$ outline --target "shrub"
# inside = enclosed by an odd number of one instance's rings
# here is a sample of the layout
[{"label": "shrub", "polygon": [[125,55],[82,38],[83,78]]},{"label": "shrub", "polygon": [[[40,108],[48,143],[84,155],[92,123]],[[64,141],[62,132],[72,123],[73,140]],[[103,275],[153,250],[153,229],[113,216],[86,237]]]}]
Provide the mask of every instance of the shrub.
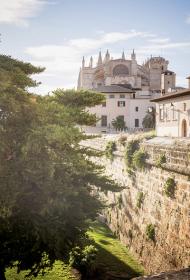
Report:
[{"label": "shrub", "polygon": [[115,118],[112,122],[113,127],[117,130],[123,130],[127,127],[126,126],[125,122],[122,116],[117,116],[116,119]]},{"label": "shrub", "polygon": [[127,144],[125,152],[125,160],[127,167],[132,167],[132,159],[133,155],[135,152],[135,151],[139,149],[139,140],[132,140],[133,141],[129,141]]},{"label": "shrub", "polygon": [[141,208],[142,202],[143,204],[144,196],[143,192],[138,192],[137,197],[137,204],[136,204],[138,208]]},{"label": "shrub", "polygon": [[153,241],[155,240],[155,228],[153,224],[148,224],[146,228],[146,234],[148,238],[149,239]]},{"label": "shrub", "polygon": [[173,198],[175,194],[175,190],[176,184],[174,178],[170,177],[166,180],[166,181],[164,185],[164,193],[169,197]]},{"label": "shrub", "polygon": [[151,107],[147,112],[147,113],[144,118],[142,124],[144,129],[145,128],[155,128],[156,118],[156,109],[153,107]]},{"label": "shrub", "polygon": [[113,156],[114,151],[116,151],[117,147],[116,148],[116,143],[113,141],[109,141],[106,146],[105,153],[105,154],[107,158],[111,158],[112,160]]},{"label": "shrub", "polygon": [[166,163],[166,158],[165,154],[161,154],[157,160],[156,162],[156,166],[158,167],[162,167],[162,164]]},{"label": "shrub", "polygon": [[144,151],[140,149],[141,150],[136,151],[133,155],[132,160],[132,165],[137,168],[140,169],[144,169],[146,162],[147,155]]},{"label": "shrub", "polygon": [[118,140],[119,144],[123,146],[125,146],[127,141],[127,136],[121,135],[119,139]]},{"label": "shrub", "polygon": [[80,271],[82,275],[86,274],[88,272],[92,269],[93,265],[95,262],[96,257],[97,253],[97,249],[92,245],[88,245],[90,246],[87,246],[83,249],[77,246],[70,252],[69,263],[73,268],[75,268]]}]

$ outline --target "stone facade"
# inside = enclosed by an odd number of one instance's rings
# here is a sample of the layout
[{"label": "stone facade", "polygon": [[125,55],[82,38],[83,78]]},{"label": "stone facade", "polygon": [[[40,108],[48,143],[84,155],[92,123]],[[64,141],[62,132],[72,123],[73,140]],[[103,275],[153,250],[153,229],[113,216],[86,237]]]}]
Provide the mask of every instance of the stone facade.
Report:
[{"label": "stone facade", "polygon": [[[155,106],[150,102],[151,94],[147,91],[137,91],[135,92],[123,89],[122,92],[118,90],[118,92],[112,92],[109,88],[108,92],[105,92],[106,101],[103,105],[99,105],[92,108],[90,108],[90,113],[94,114],[98,117],[99,121],[97,123],[95,127],[84,128],[86,132],[104,132],[104,131],[109,133],[114,131],[112,121],[118,117],[118,116],[122,117],[125,122],[126,130],[138,130],[143,128],[142,123],[143,119],[150,107]],[[106,118],[105,123],[103,123],[103,118]],[[120,88],[116,86],[111,88]],[[104,87],[105,89],[108,87]]]},{"label": "stone facade", "polygon": [[[177,144],[174,142],[167,145],[164,143],[157,143],[153,141],[147,141],[142,144],[143,149],[148,153],[149,157],[146,166],[144,170],[135,170],[130,176],[126,170],[126,166],[124,158],[124,148],[119,146],[112,161],[104,157],[101,162],[105,167],[106,173],[125,188],[119,193],[108,192],[107,195],[100,194],[101,198],[106,200],[109,206],[104,211],[105,218],[110,228],[120,239],[125,244],[129,247],[133,254],[135,254],[145,267],[146,273],[153,273],[171,270],[181,269],[189,266],[190,262],[190,183],[189,179],[190,169],[190,152],[189,145],[182,142]],[[164,186],[168,178],[171,177],[175,180],[175,196],[172,198],[167,196],[164,191]],[[96,149],[104,150],[107,140],[103,139],[96,139],[87,144]],[[149,240],[146,233],[147,225],[153,225],[155,232],[155,241]],[[166,157],[166,163],[158,167],[157,161],[163,153]],[[143,197],[141,205],[137,207],[138,199],[140,192]],[[149,278],[152,279],[171,279],[169,278]],[[179,278],[170,278],[174,280]]]},{"label": "stone facade", "polygon": [[[136,88],[147,91],[156,91],[160,92],[161,88],[167,90],[170,88],[175,88],[175,73],[168,70],[168,66],[169,62],[161,57],[152,57],[146,61],[142,66],[137,63],[136,56],[134,49],[132,53],[130,59],[126,59],[124,51],[121,58],[117,59],[110,58],[108,50],[103,61],[100,51],[97,65],[93,68],[93,58],[91,57],[90,61],[89,66],[85,66],[85,61],[84,57],[82,63],[82,67],[80,70],[78,80],[78,89],[85,88],[91,89],[95,89],[101,86],[105,85],[122,84],[129,84],[132,88]],[[162,74],[164,74],[164,83],[163,81]]]},{"label": "stone facade", "polygon": [[168,70],[168,61],[161,57],[152,57],[146,61],[142,66],[137,63],[135,51],[133,51],[130,59],[126,59],[123,51],[122,58],[116,59],[111,59],[108,50],[103,61],[102,56],[100,51],[97,65],[93,68],[93,58],[91,57],[88,68],[85,64],[84,57],[82,63],[82,67],[80,70],[78,81],[78,89],[92,89],[99,92],[102,92],[105,96],[106,101],[104,106],[98,106],[89,109],[90,112],[96,114],[97,118],[100,120],[94,128],[85,127],[85,131],[94,133],[101,132],[110,132],[114,131],[112,123],[118,116],[122,117],[125,122],[126,128],[128,130],[138,130],[143,128],[142,122],[147,112],[148,108],[155,105],[150,103],[150,99],[160,96],[162,90],[164,92],[174,88],[175,88],[175,73]]},{"label": "stone facade", "polygon": [[176,93],[168,94],[156,99],[151,100],[156,103],[156,126],[157,136],[181,137],[190,137],[190,89],[186,89],[188,90],[183,90]]}]

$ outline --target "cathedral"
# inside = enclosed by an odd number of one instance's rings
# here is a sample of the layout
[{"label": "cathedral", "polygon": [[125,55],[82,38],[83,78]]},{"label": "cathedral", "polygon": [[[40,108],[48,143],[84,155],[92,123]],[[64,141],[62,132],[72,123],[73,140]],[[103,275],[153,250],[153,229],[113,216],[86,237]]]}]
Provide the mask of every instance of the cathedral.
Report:
[{"label": "cathedral", "polygon": [[82,65],[79,73],[78,82],[78,89],[89,89],[100,92],[105,95],[105,103],[89,109],[90,112],[96,115],[99,120],[95,127],[85,128],[85,131],[94,133],[99,132],[110,133],[114,132],[113,122],[118,117],[122,118],[125,123],[125,131],[135,131],[143,128],[143,120],[148,111],[155,105],[149,101],[166,93],[175,90],[175,84],[176,76],[174,72],[169,70],[168,67],[169,62],[162,57],[152,57],[148,59],[141,65],[137,63],[136,55],[134,50],[131,52],[130,59],[126,59],[124,51],[122,54],[120,59],[112,59],[108,50],[107,51],[103,60],[101,52],[99,52],[98,60],[95,66],[93,64],[93,59],[91,56],[88,67],[83,56]]},{"label": "cathedral", "polygon": [[134,89],[148,90],[152,92],[159,92],[161,91],[166,92],[175,88],[175,73],[168,70],[168,64],[169,62],[162,57],[152,57],[148,59],[141,65],[137,64],[136,55],[134,51],[131,54],[131,58],[127,60],[123,51],[121,58],[117,59],[112,59],[108,50],[107,51],[103,60],[102,55],[100,51],[97,63],[94,67],[93,62],[93,57],[90,58],[89,66],[86,66],[84,56],[82,62],[82,68],[80,69],[78,81],[78,89],[84,88],[87,89],[95,89],[101,86],[118,85],[127,85]]}]

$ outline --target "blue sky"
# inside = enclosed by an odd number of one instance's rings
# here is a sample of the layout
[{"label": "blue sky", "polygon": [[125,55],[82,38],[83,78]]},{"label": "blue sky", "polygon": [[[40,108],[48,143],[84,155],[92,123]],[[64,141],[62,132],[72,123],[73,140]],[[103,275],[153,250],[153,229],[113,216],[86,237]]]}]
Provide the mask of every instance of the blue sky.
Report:
[{"label": "blue sky", "polygon": [[81,63],[82,56],[85,56],[87,65],[90,56],[93,55],[95,63],[100,49],[101,48],[103,55],[108,48],[111,54],[114,58],[120,57],[123,48],[128,59],[133,48],[135,49],[137,56],[137,60],[140,64],[151,55],[159,56],[163,56],[170,61],[169,68],[177,73],[177,85],[187,86],[186,76],[190,75],[190,0],[184,0],[69,0],[0,0],[0,13],[1,53],[5,54],[46,67],[46,71],[35,78],[42,81],[42,85],[36,91],[43,94],[57,88],[70,88],[76,86],[78,73]]}]

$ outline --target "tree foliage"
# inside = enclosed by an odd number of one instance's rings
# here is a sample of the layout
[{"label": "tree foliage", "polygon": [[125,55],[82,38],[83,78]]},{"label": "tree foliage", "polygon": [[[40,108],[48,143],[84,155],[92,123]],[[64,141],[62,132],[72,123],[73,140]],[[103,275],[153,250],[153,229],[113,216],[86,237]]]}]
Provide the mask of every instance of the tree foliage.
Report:
[{"label": "tree foliage", "polygon": [[30,64],[15,60],[6,56],[0,56],[0,183],[0,279],[5,279],[4,272],[6,268],[16,265],[19,273],[20,270],[30,269],[29,275],[36,275],[44,268],[53,264],[55,260],[62,260],[68,257],[71,250],[74,246],[80,245],[87,227],[87,219],[95,217],[102,206],[95,196],[91,195],[93,185],[103,190],[110,189],[115,189],[114,183],[102,174],[102,167],[96,165],[90,161],[89,156],[95,153],[90,150],[80,146],[80,141],[87,137],[78,130],[78,124],[91,124],[96,121],[95,116],[91,116],[85,109],[86,106],[90,107],[101,103],[103,95],[87,91],[82,92],[57,90],[52,96],[37,96],[27,92],[27,88],[38,84],[31,78],[32,74],[40,73],[44,69],[35,67]]},{"label": "tree foliage", "polygon": [[113,127],[117,130],[123,130],[127,127],[126,126],[125,122],[122,116],[117,116],[116,119],[115,118],[112,122]]},{"label": "tree foliage", "polygon": [[144,129],[145,128],[153,128],[153,129],[155,128],[156,120],[156,109],[153,107],[151,107],[147,112],[144,118],[142,124]]}]

